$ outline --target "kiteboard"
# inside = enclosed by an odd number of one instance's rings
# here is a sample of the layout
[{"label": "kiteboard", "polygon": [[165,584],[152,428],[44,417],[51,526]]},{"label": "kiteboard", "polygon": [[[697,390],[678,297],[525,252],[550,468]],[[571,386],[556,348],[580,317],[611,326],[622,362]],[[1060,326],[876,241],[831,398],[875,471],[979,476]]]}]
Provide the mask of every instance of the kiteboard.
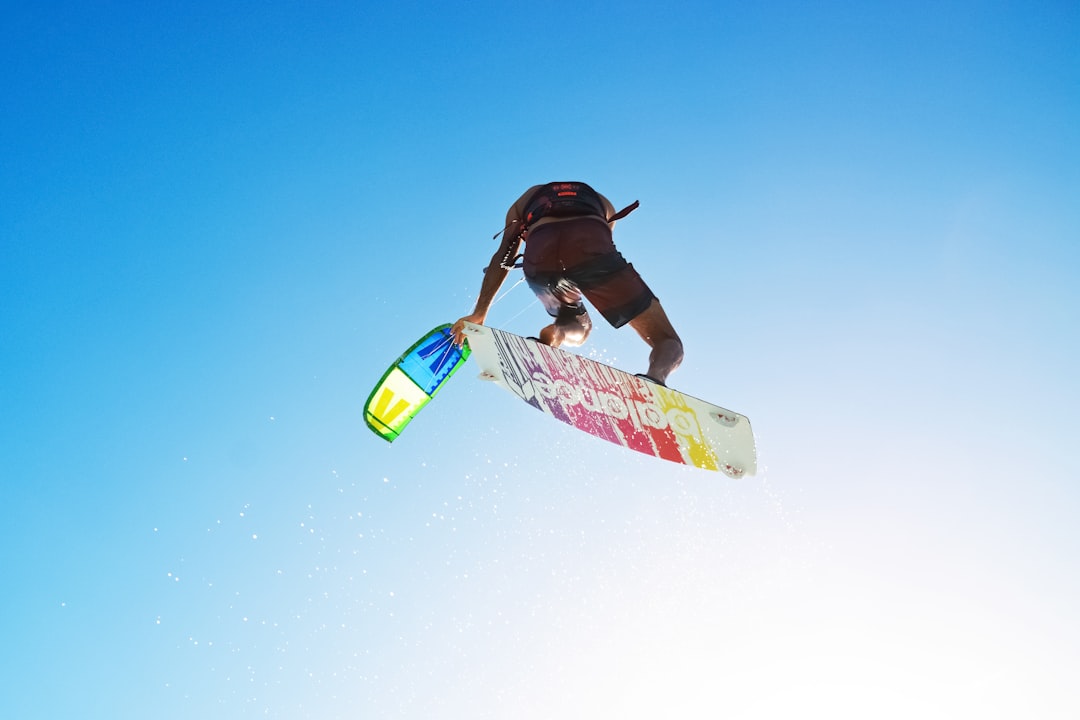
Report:
[{"label": "kiteboard", "polygon": [[469,347],[481,370],[480,379],[489,380],[545,414],[602,439],[663,460],[721,472],[735,479],[756,473],[756,450],[752,429],[746,417],[599,362],[501,330],[466,322],[465,329]]}]

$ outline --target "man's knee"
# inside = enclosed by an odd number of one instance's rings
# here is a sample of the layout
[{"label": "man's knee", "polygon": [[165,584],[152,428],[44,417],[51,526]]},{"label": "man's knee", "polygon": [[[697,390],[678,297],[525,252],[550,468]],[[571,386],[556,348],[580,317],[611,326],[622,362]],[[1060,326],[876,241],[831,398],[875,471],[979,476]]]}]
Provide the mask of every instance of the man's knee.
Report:
[{"label": "man's knee", "polygon": [[578,314],[573,316],[561,317],[555,323],[562,335],[562,343],[574,347],[581,346],[586,340],[592,329],[592,324],[591,319],[587,312],[582,311]]}]

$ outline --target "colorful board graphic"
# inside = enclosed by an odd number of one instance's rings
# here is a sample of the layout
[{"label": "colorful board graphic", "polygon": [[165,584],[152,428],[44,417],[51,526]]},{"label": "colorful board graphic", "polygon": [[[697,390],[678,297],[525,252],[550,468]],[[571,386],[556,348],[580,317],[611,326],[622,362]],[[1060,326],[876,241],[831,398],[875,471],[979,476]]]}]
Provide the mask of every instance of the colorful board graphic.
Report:
[{"label": "colorful board graphic", "polygon": [[734,478],[756,473],[756,451],[752,429],[746,417],[648,381],[612,367],[501,330],[467,323],[468,344],[481,369],[481,378],[491,380],[535,408],[563,422],[608,441],[665,460],[721,472]]},{"label": "colorful board graphic", "polygon": [[365,422],[377,435],[391,442],[399,436],[405,427],[436,394],[442,386],[468,358],[470,349],[454,346],[448,323],[435,328],[409,348],[385,373],[368,398],[364,412]]}]

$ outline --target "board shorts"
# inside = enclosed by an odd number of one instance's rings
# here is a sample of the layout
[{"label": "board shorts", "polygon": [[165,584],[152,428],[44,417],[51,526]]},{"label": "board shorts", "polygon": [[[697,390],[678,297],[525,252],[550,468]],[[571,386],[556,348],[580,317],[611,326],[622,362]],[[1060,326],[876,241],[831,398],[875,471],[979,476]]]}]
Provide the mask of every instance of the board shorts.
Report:
[{"label": "board shorts", "polygon": [[614,327],[619,328],[646,310],[656,297],[630,263],[626,261],[613,245],[611,229],[606,222],[594,218],[584,217],[545,224],[527,233],[523,263],[523,269],[527,283],[543,304],[548,314],[560,320],[569,319],[585,313],[582,296]]}]

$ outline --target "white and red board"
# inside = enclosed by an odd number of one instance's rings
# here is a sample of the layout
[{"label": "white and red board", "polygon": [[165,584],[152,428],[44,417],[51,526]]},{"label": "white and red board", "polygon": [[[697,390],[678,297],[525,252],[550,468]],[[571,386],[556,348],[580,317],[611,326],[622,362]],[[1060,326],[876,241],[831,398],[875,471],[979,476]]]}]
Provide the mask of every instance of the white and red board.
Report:
[{"label": "white and red board", "polygon": [[479,365],[482,379],[491,380],[533,407],[565,423],[603,439],[663,460],[721,472],[734,478],[756,473],[756,448],[750,423],[747,417],[656,384],[613,367],[494,328],[466,322],[465,330],[472,355]]}]

